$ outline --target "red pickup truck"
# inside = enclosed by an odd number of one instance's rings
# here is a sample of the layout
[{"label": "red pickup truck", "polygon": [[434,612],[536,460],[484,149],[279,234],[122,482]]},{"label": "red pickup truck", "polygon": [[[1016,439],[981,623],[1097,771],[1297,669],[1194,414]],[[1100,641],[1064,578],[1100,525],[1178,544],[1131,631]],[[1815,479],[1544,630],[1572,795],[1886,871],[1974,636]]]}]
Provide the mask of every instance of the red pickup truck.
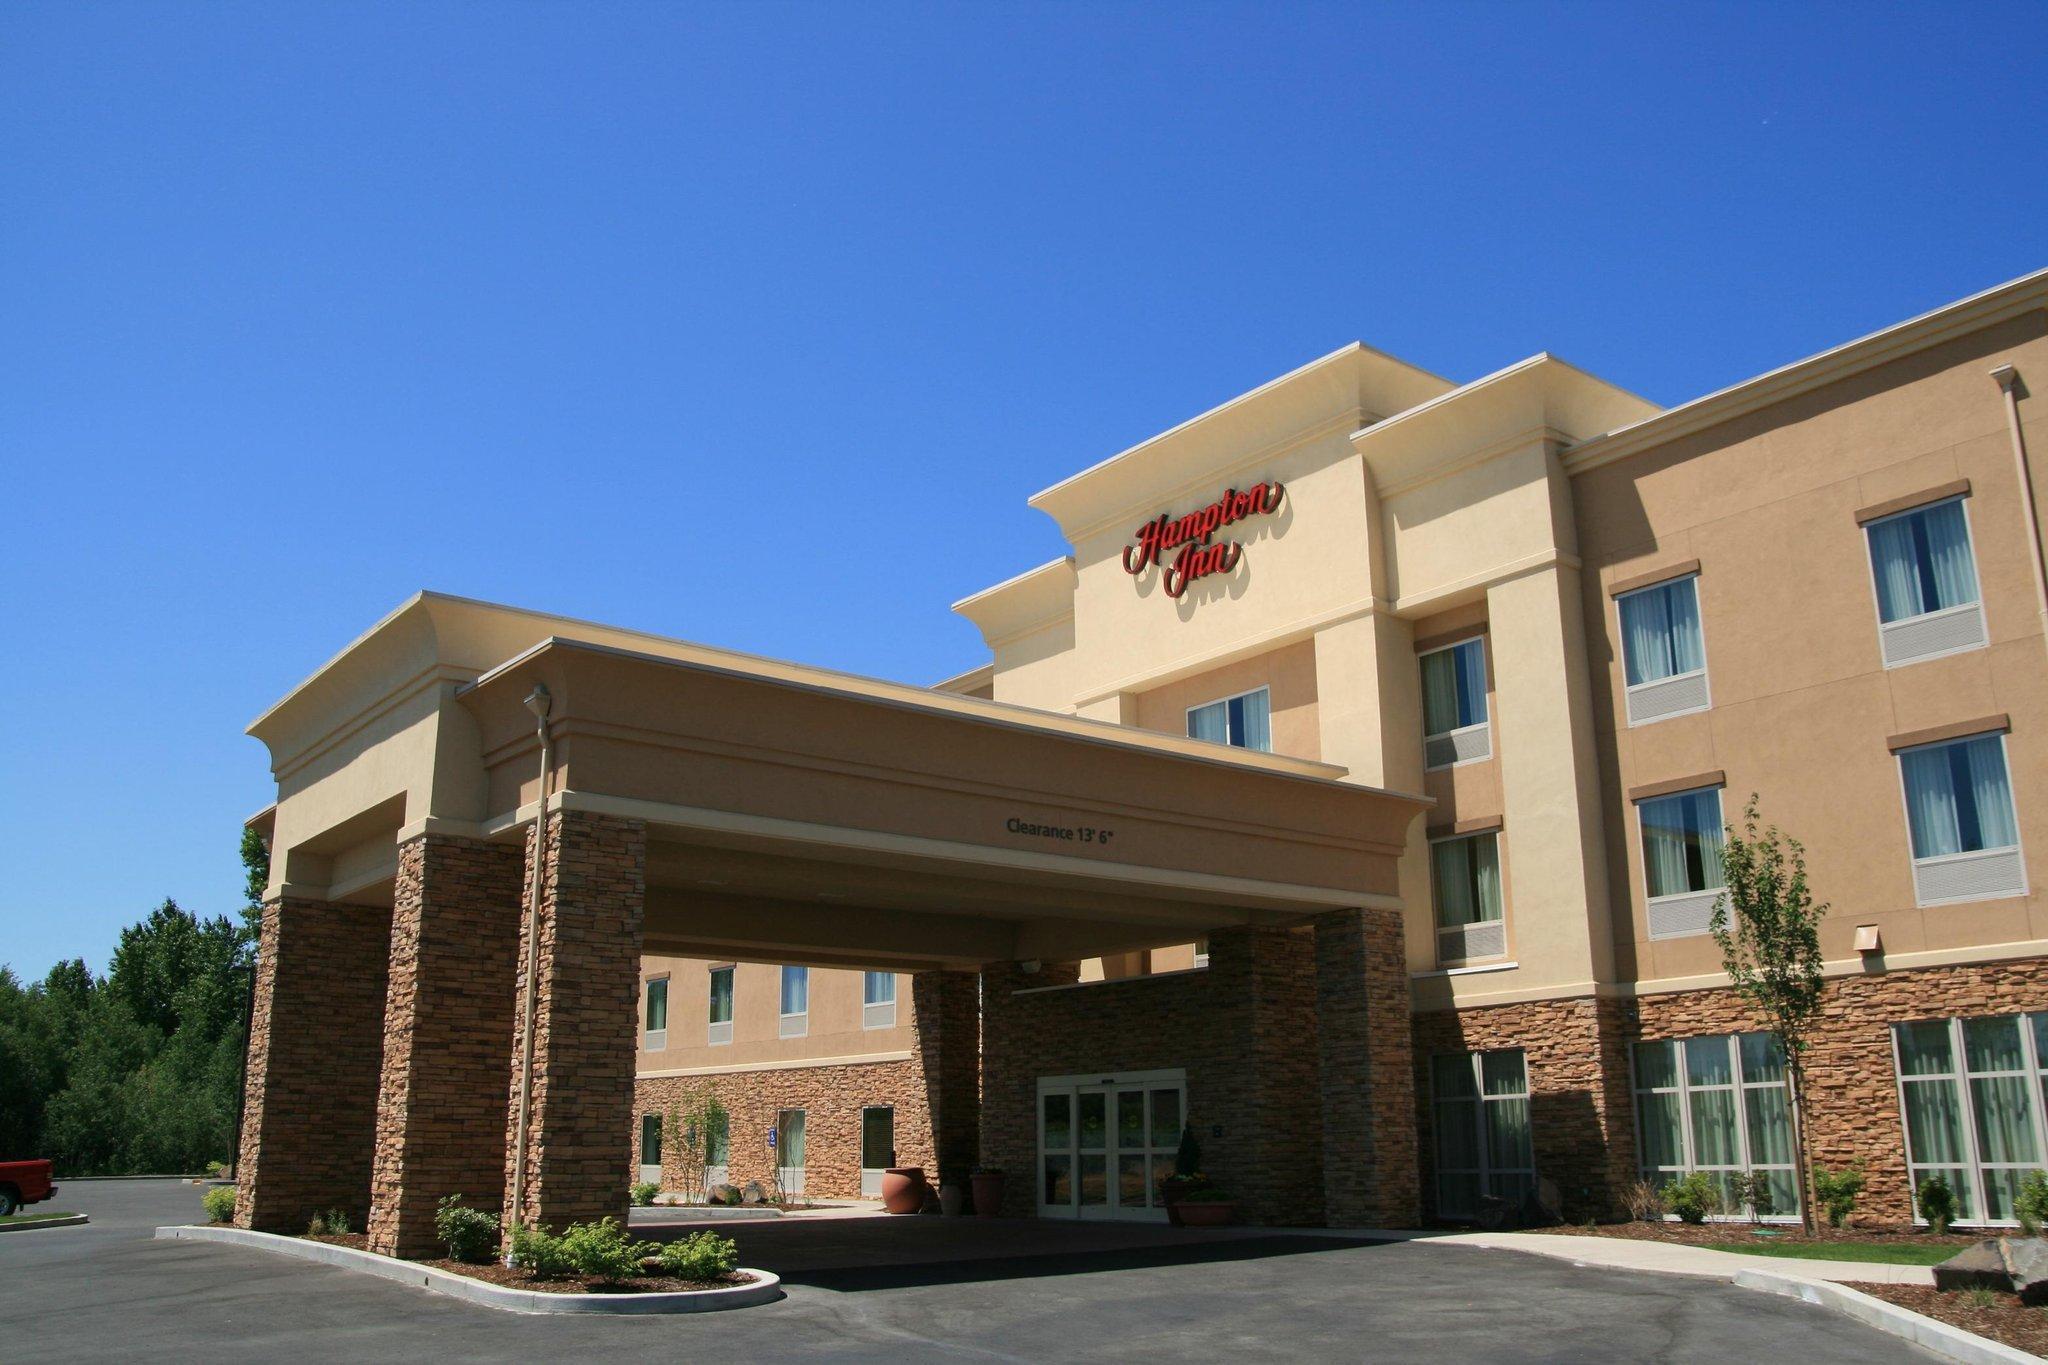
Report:
[{"label": "red pickup truck", "polygon": [[41,1202],[54,1196],[57,1188],[52,1182],[52,1162],[48,1160],[25,1160],[21,1161],[0,1161],[0,1216],[14,1215],[23,1205]]}]

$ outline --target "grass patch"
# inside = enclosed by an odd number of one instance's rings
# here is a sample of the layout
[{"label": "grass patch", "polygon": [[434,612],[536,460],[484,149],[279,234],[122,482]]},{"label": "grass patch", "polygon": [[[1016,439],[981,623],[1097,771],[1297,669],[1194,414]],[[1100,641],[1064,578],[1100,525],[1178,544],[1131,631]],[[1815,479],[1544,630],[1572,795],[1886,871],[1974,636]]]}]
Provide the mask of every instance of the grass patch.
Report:
[{"label": "grass patch", "polygon": [[75,1217],[76,1215],[68,1212],[39,1210],[31,1213],[25,1212],[0,1217],[0,1225],[22,1225],[51,1220]]},{"label": "grass patch", "polygon": [[1754,1244],[1734,1242],[1714,1245],[1709,1249],[1768,1257],[1924,1266],[1932,1266],[1952,1258],[1960,1248],[1947,1245],[1894,1244],[1867,1241],[1803,1242],[1758,1239]]}]

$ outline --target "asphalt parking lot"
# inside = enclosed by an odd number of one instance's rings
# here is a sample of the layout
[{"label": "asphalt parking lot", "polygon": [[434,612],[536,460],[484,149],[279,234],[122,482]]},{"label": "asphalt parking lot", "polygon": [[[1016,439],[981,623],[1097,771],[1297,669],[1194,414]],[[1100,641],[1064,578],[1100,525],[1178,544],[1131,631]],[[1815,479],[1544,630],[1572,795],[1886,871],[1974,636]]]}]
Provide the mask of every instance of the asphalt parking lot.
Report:
[{"label": "asphalt parking lot", "polygon": [[1027,1360],[1368,1358],[1405,1361],[1717,1361],[1796,1358],[1801,1365],[1934,1359],[1903,1342],[1821,1309],[1708,1281],[1590,1270],[1546,1258],[1415,1243],[1380,1245],[1243,1231],[1219,1239],[1160,1228],[1101,1228],[914,1218],[731,1226],[745,1262],[784,1273],[789,1296],[777,1304],[720,1314],[615,1319],[519,1316],[470,1305],[431,1292],[235,1247],[150,1240],[156,1225],[199,1220],[199,1188],[172,1181],[69,1183],[57,1202],[94,1220],[90,1226],[0,1236],[0,1357],[10,1361],[273,1361],[290,1357],[359,1361],[633,1359]]}]

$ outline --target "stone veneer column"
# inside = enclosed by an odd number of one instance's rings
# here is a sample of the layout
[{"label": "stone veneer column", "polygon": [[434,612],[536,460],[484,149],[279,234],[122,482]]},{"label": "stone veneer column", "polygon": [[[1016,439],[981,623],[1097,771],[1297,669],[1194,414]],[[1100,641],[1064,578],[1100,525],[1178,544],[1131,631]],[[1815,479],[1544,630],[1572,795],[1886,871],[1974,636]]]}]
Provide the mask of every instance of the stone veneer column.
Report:
[{"label": "stone veneer column", "polygon": [[265,904],[260,935],[238,1174],[237,1227],[300,1233],[315,1212],[339,1206],[358,1222],[367,1208],[375,1129],[390,918],[386,910],[285,897]]},{"label": "stone veneer column", "polygon": [[[630,1184],[638,992],[645,892],[646,828],[644,822],[578,811],[558,811],[546,820],[548,851],[539,915],[538,970],[524,1207],[527,1220],[552,1228],[611,1215],[625,1219]],[[520,1015],[525,989],[524,915],[514,985],[510,1100],[507,1108],[504,1176],[508,1227],[514,1208],[511,1186],[519,1103]]]},{"label": "stone veneer column", "polygon": [[426,833],[401,844],[392,925],[380,1095],[368,1234],[373,1251],[419,1257],[436,1252],[435,1207],[444,1196],[461,1193],[471,1205],[488,1209],[503,1201],[506,1111],[524,866],[519,847]]},{"label": "stone veneer column", "polygon": [[1396,910],[1363,910],[1325,913],[1314,920],[1316,1012],[1319,1053],[1325,1217],[1329,1226],[1413,1226],[1419,1218],[1416,1132],[1409,985],[1405,962],[1403,920]]},{"label": "stone veneer column", "polygon": [[953,971],[932,971],[912,975],[913,1023],[916,1040],[913,1053],[929,1113],[936,1170],[927,1174],[936,1186],[940,1179],[965,1181],[979,1160],[981,1046],[979,980],[975,974]]}]

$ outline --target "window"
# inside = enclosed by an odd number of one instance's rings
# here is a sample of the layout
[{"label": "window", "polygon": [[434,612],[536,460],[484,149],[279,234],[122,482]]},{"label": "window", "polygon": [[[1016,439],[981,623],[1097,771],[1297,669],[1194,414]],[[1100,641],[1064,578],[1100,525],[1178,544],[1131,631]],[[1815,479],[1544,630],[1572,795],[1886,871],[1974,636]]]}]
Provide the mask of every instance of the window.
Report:
[{"label": "window", "polygon": [[1426,767],[1441,768],[1485,759],[1491,755],[1483,639],[1473,638],[1421,655]]},{"label": "window", "polygon": [[892,1027],[896,1021],[896,973],[868,971],[864,975],[863,1012],[863,1026],[870,1029]]},{"label": "window", "polygon": [[642,1181],[659,1183],[661,1178],[662,1150],[662,1120],[659,1114],[647,1114],[642,1116],[640,1137],[639,1177]]},{"label": "window", "polygon": [[806,1112],[800,1108],[779,1110],[775,1132],[775,1165],[781,1192],[785,1197],[803,1194],[805,1155]]},{"label": "window", "polygon": [[861,1188],[863,1197],[871,1198],[880,1196],[882,1175],[897,1164],[894,1143],[894,1109],[886,1106],[868,1106],[861,1110]]},{"label": "window", "polygon": [[782,966],[781,971],[780,1016],[779,1036],[785,1038],[804,1036],[808,1031],[808,968],[800,966]]},{"label": "window", "polygon": [[1193,947],[1193,965],[1197,968],[1208,968],[1210,959],[1209,948],[1209,939],[1205,937],[1196,941]]},{"label": "window", "polygon": [[1434,840],[1431,845],[1432,882],[1436,911],[1438,954],[1439,962],[1454,962],[1501,956],[1506,952],[1497,833],[1485,833]]},{"label": "window", "polygon": [[1792,1148],[1790,1093],[1782,1048],[1773,1034],[1752,1033],[1638,1043],[1633,1049],[1641,1179],[1661,1188],[1668,1181],[1699,1171],[1712,1175],[1721,1187],[1724,1212],[1731,1216],[1748,1210],[1735,1197],[1734,1176],[1752,1171],[1768,1175],[1773,1218],[1797,1217],[1798,1195]]},{"label": "window", "polygon": [[644,1015],[644,1047],[649,1050],[665,1049],[668,999],[668,977],[649,979],[645,984]]},{"label": "window", "polygon": [[1719,788],[1704,788],[1641,801],[1636,805],[1641,833],[1648,929],[1652,941],[1707,933],[1724,885],[1721,861],[1723,830]]},{"label": "window", "polygon": [[1991,734],[1902,750],[1899,755],[1913,858],[1917,903],[1924,906],[2025,894],[2027,888],[2002,735]]},{"label": "window", "polygon": [[1957,497],[1870,522],[1865,525],[1871,560],[1885,666],[1891,667],[1980,647],[1987,643],[1964,500]]},{"label": "window", "polygon": [[2041,1167],[2045,1075],[2041,1058],[2048,1052],[2048,1014],[1898,1023],[1893,1029],[1911,1184],[1916,1191],[1922,1180],[1939,1174],[1956,1194],[1959,1221],[1973,1223],[2013,1223],[2013,1199],[2023,1175]]},{"label": "window", "polygon": [[1698,576],[1694,574],[1621,595],[1617,598],[1627,690],[1628,723],[1635,725],[1706,709],[1710,705],[1697,588]]},{"label": "window", "polygon": [[733,1029],[734,969],[731,965],[710,969],[707,1045],[731,1044]]},{"label": "window", "polygon": [[1444,1218],[1477,1217],[1483,1195],[1502,1200],[1517,1208],[1532,1189],[1535,1177],[1530,1128],[1529,1096],[1523,1051],[1513,1050],[1435,1055],[1432,1059],[1432,1095],[1437,1151],[1437,1213]]},{"label": "window", "polygon": [[1192,738],[1265,752],[1271,750],[1269,689],[1262,688],[1249,693],[1189,709],[1187,713],[1188,734]]}]

